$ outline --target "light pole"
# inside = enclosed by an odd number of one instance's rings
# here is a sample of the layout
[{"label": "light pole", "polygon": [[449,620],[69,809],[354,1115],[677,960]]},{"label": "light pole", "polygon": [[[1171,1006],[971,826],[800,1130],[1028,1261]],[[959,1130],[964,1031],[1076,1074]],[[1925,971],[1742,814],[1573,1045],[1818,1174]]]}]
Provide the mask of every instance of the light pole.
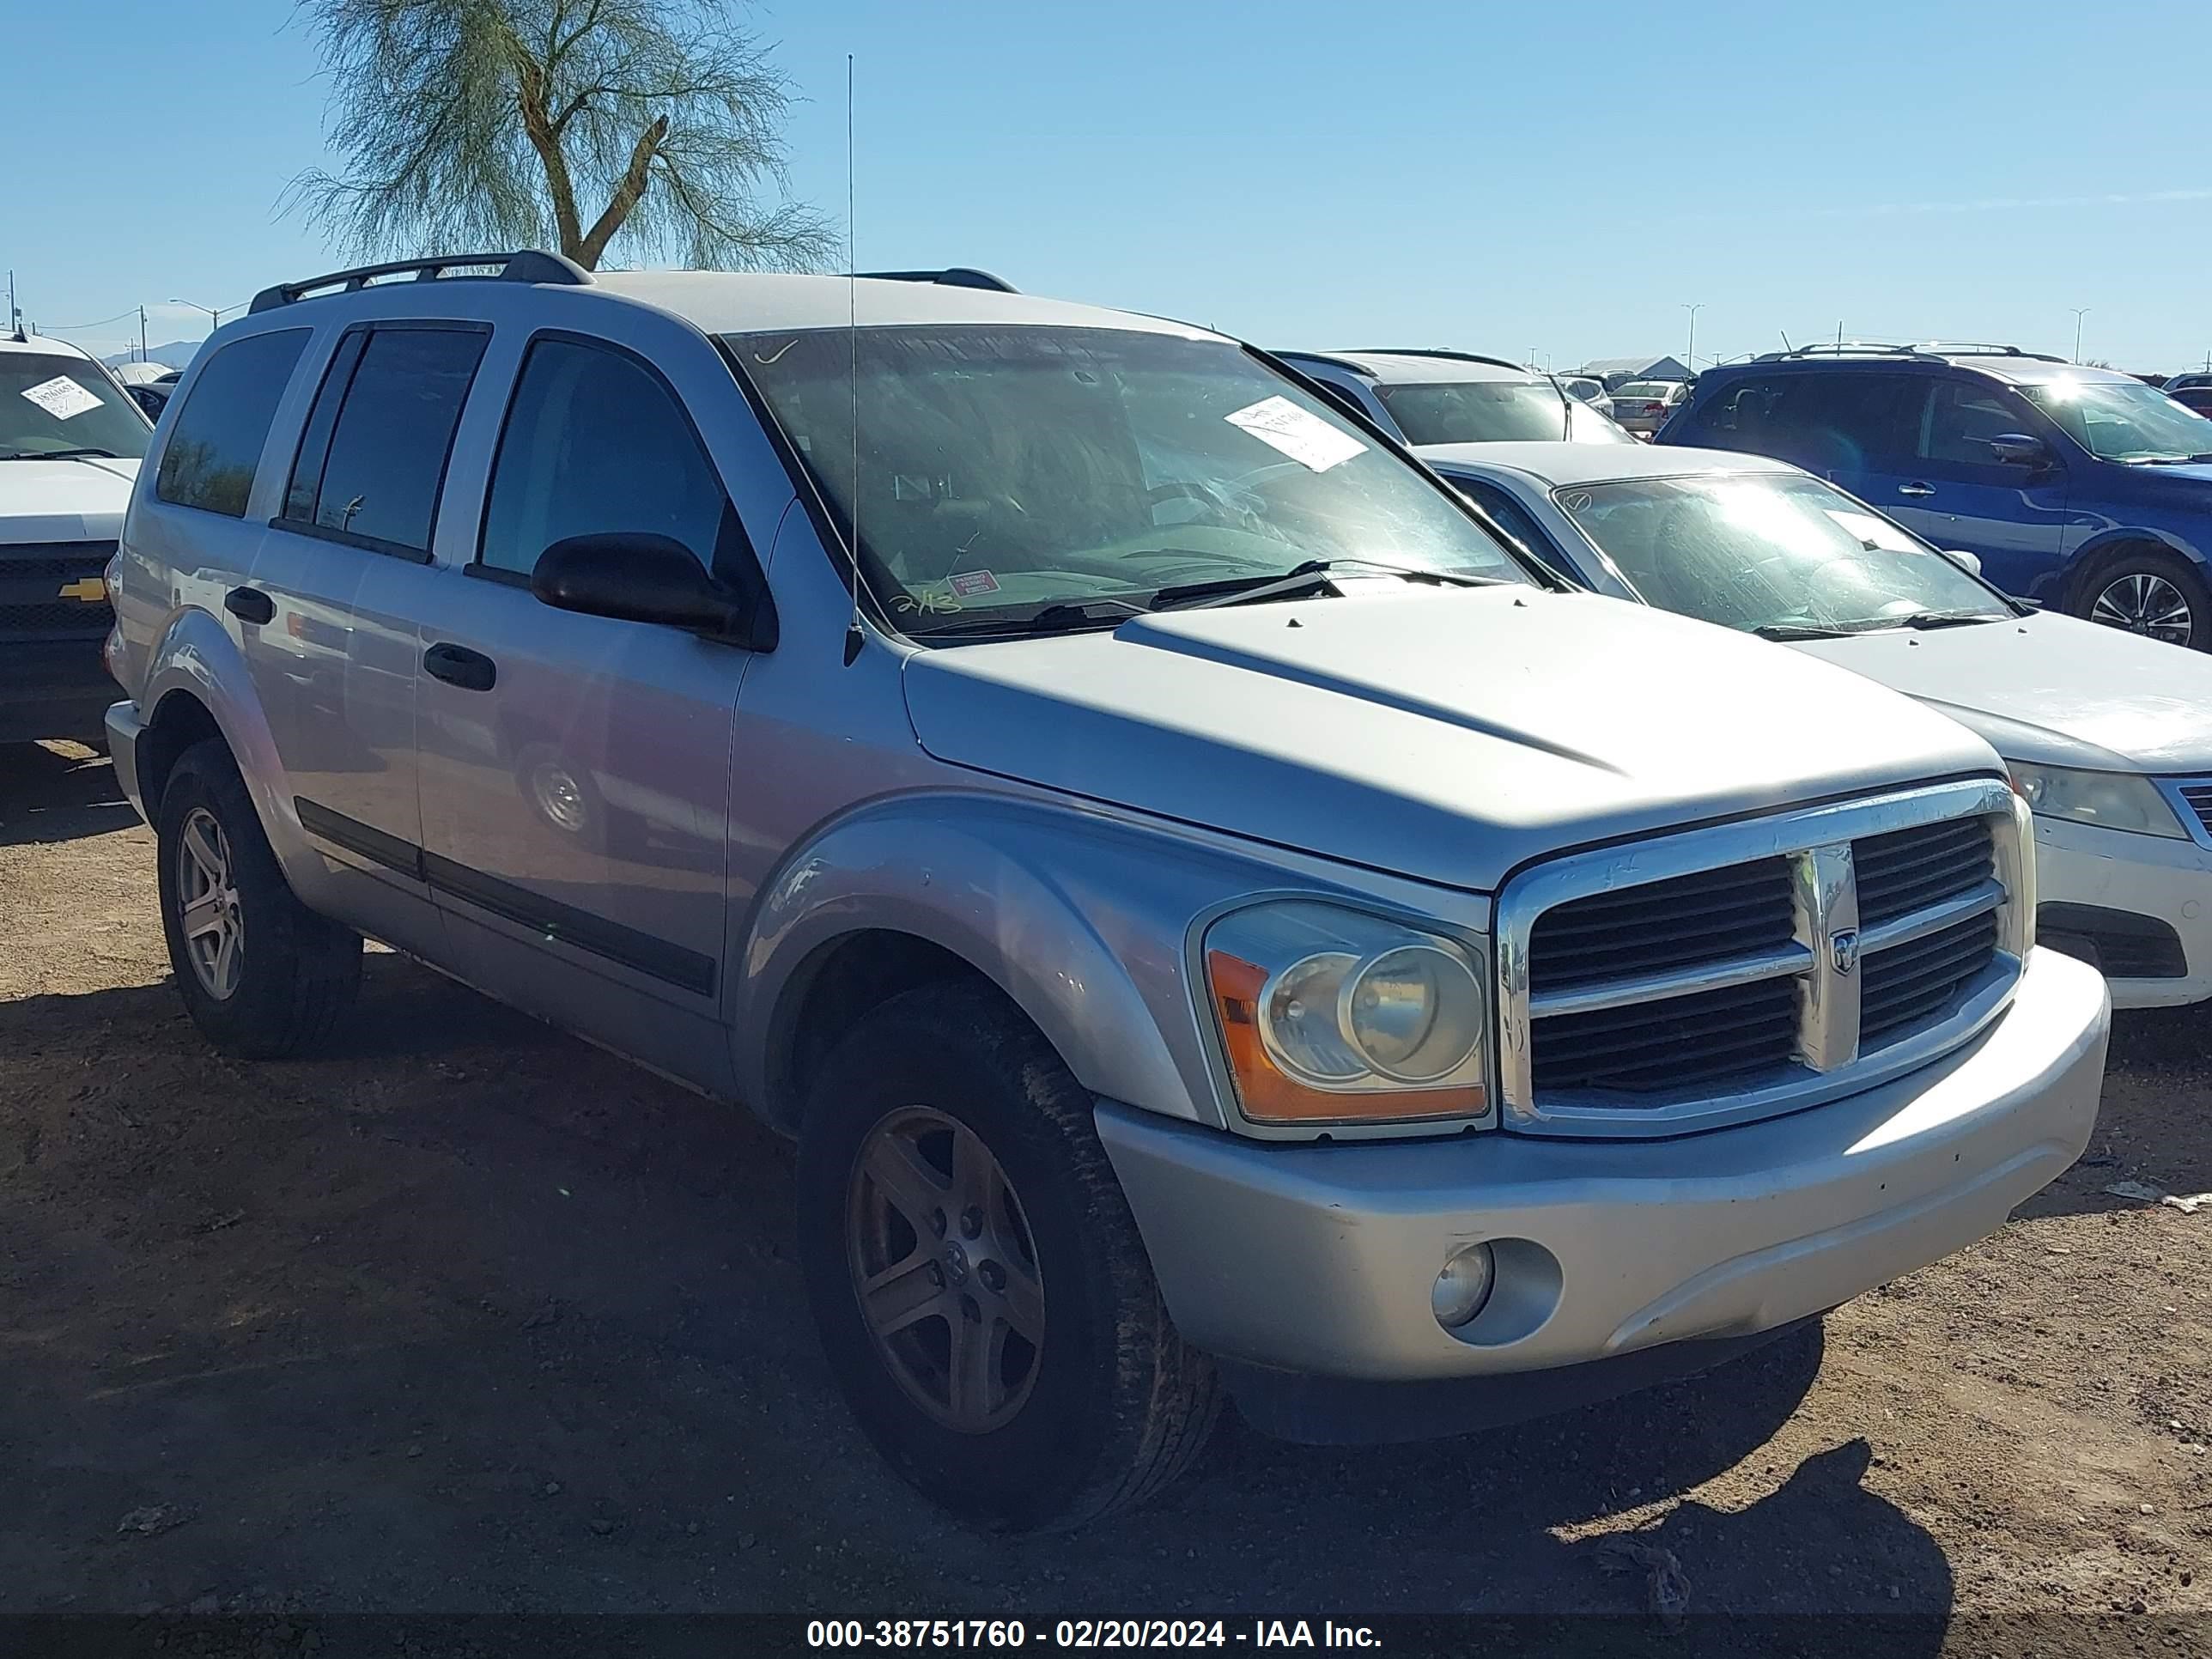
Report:
[{"label": "light pole", "polygon": [[1693,372],[1695,368],[1694,344],[1697,314],[1702,308],[1703,302],[1691,304],[1685,302],[1680,307],[1689,312],[1688,335],[1686,351],[1686,366]]},{"label": "light pole", "polygon": [[167,303],[205,313],[210,319],[210,331],[220,326],[221,308],[209,307],[186,300],[172,297]]},{"label": "light pole", "polygon": [[2076,326],[2073,357],[2073,362],[2078,365],[2081,361],[2082,327],[2082,318],[2093,308],[2085,307],[2070,308],[2076,319]]}]

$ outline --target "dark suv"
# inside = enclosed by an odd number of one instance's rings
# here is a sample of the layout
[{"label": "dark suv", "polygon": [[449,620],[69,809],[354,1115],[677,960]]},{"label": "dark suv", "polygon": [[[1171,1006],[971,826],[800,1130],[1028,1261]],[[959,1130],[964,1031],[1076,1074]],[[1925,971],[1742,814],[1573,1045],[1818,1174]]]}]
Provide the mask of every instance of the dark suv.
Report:
[{"label": "dark suv", "polygon": [[2212,647],[2212,422],[2134,378],[2005,346],[1937,344],[1917,346],[1852,345],[1803,349],[1710,369],[1656,441],[1756,453],[1789,461],[1822,475],[1942,547],[1973,553],[1989,578],[2010,592],[2139,634],[2203,648]]}]

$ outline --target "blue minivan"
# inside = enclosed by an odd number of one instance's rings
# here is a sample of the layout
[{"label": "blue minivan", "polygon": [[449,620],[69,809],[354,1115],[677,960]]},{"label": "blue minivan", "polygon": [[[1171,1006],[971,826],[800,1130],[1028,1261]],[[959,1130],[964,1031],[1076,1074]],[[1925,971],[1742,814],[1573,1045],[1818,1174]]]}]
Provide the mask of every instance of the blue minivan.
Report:
[{"label": "blue minivan", "polygon": [[1656,442],[1749,452],[1786,460],[1824,477],[1941,547],[1973,553],[1986,577],[2008,592],[2136,633],[2212,649],[2212,422],[2131,377],[2008,346],[1927,344],[1805,348],[1706,370]]}]

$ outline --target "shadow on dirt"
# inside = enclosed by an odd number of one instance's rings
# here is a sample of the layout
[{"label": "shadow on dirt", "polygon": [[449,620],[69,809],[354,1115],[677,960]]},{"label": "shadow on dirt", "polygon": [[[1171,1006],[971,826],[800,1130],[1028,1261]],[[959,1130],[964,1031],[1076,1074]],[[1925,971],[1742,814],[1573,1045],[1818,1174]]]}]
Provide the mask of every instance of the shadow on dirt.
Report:
[{"label": "shadow on dirt", "polygon": [[[0,1292],[6,1296],[9,1454],[29,1473],[0,1555],[0,1611],[218,1607],[226,1611],[825,1611],[845,1614],[1279,1613],[1285,1610],[1640,1613],[1668,1605],[1671,1559],[1692,1613],[1946,1612],[1952,1576],[1920,1526],[1860,1484],[1868,1447],[1852,1441],[1790,1468],[1760,1455],[1815,1382],[1824,1347],[1816,1325],[1695,1380],[1476,1437],[1358,1452],[1280,1445],[1231,1420],[1194,1474],[1153,1507],[1066,1537],[988,1538],[947,1521],[891,1478],[852,1428],[817,1353],[792,1245],[788,1152],[741,1114],[698,1100],[393,956],[372,957],[361,1006],[324,1057],[248,1066],[211,1055],[165,985],[0,1005]],[[1632,1521],[1723,1471],[1748,1464],[1773,1491],[1737,1514],[1691,1502],[1650,1512],[1638,1561],[1573,1531]]]},{"label": "shadow on dirt", "polygon": [[0,744],[0,847],[60,842],[95,835],[137,823],[137,814],[122,793],[107,757],[79,744]]}]

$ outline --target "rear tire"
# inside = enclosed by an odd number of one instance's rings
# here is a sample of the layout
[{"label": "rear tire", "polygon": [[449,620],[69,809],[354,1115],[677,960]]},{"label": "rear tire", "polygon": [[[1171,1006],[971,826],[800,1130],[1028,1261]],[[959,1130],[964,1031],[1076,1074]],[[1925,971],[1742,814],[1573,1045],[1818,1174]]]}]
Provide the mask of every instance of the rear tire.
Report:
[{"label": "rear tire", "polygon": [[[1169,1319],[1133,1218],[1092,1125],[1093,1103],[1044,1038],[989,986],[951,983],[904,993],[865,1016],[824,1062],[809,1092],[798,1155],[798,1237],[813,1311],[830,1366],[860,1424],[892,1468],[927,1496],[970,1522],[1000,1528],[1067,1528],[1144,1500],[1184,1470],[1206,1443],[1218,1408],[1212,1363],[1182,1342]],[[979,1352],[980,1366],[963,1371],[961,1356]]]},{"label": "rear tire", "polygon": [[178,759],[161,791],[157,823],[160,906],[174,978],[193,1021],[216,1048],[235,1058],[260,1060],[289,1055],[323,1040],[358,992],[362,951],[361,936],[302,906],[285,880],[233,757],[220,740],[196,743]]},{"label": "rear tire", "polygon": [[2077,585],[2069,608],[2077,617],[2148,637],[2201,650],[2212,647],[2212,592],[2201,569],[2187,558],[2161,548],[2145,547],[2124,550],[2101,563]]}]

